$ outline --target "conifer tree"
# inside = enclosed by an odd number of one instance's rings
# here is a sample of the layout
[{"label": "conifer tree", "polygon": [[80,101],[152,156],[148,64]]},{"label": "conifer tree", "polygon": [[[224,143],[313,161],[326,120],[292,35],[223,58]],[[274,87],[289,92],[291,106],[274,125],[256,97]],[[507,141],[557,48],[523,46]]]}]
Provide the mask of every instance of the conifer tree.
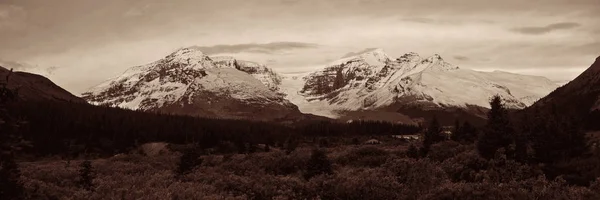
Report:
[{"label": "conifer tree", "polygon": [[7,105],[17,99],[17,91],[8,88],[7,85],[12,69],[6,77],[6,82],[0,82],[0,199],[21,199],[23,195],[23,187],[20,181],[20,171],[17,164],[14,159],[15,151],[19,149],[20,144],[22,141],[17,134],[17,132],[19,125],[7,111]]},{"label": "conifer tree", "polygon": [[315,149],[312,153],[310,158],[308,161],[306,170],[304,174],[304,178],[308,180],[318,175],[327,174],[333,174],[332,166],[331,163],[327,157],[325,151],[317,149]]},{"label": "conifer tree", "polygon": [[530,131],[531,137],[531,145],[534,153],[533,157],[535,162],[547,163],[551,163],[563,161],[580,156],[587,152],[587,144],[584,131],[582,129],[581,122],[573,117],[567,117],[556,112],[550,111],[538,113],[538,115],[533,122],[533,126]]},{"label": "conifer tree", "polygon": [[442,128],[438,121],[437,117],[434,116],[428,127],[426,132],[425,133],[423,141],[423,147],[427,150],[428,150],[430,146],[436,143],[443,141],[445,138],[442,134]]},{"label": "conifer tree", "polygon": [[191,148],[185,150],[180,158],[180,160],[178,164],[178,166],[175,172],[177,177],[179,178],[186,174],[190,172],[197,167],[201,165],[203,161],[200,157],[199,150],[196,148]]},{"label": "conifer tree", "polygon": [[411,144],[407,150],[406,154],[407,156],[407,157],[416,159],[419,158],[419,151],[417,147],[415,145]]},{"label": "conifer tree", "polygon": [[450,138],[454,141],[459,141],[463,139],[460,136],[464,133],[462,132],[463,130],[461,126],[460,127],[460,123],[457,118],[454,124],[454,128],[452,132],[452,134]]},{"label": "conifer tree", "polygon": [[488,121],[483,132],[483,133],[479,139],[477,146],[479,154],[483,157],[489,159],[493,158],[497,150],[501,148],[507,148],[513,142],[514,136],[514,131],[509,121],[508,112],[505,107],[500,96],[496,95],[491,99],[490,104],[491,109],[488,114]]},{"label": "conifer tree", "polygon": [[298,145],[297,140],[292,137],[291,137],[287,139],[285,143],[285,151],[287,155],[291,154],[294,150],[295,151]]},{"label": "conifer tree", "polygon": [[91,161],[86,159],[80,164],[79,175],[79,185],[86,190],[93,191],[93,186],[94,188],[93,182],[94,176],[95,178],[93,167]]},{"label": "conifer tree", "polygon": [[[462,123],[464,124],[458,126],[456,125],[451,136],[451,140],[459,142],[470,143],[474,142],[477,138],[477,129],[467,121],[466,121]],[[460,124],[458,122],[454,123],[456,124]]]}]

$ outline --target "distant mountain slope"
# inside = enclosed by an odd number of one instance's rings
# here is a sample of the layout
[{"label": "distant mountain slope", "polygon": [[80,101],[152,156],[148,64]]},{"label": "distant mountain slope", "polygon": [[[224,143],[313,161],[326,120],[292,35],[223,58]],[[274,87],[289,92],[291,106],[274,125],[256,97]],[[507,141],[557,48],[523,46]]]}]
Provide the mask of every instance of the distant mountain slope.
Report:
[{"label": "distant mountain slope", "polygon": [[[52,81],[45,77],[40,75],[30,73],[22,72],[13,72],[10,76],[8,80],[8,87],[13,89],[17,89],[19,98],[22,101],[62,101],[78,103],[84,103],[86,101],[70,93],[69,92],[53,83]],[[6,82],[6,77],[10,71],[5,68],[0,66],[0,82]]]},{"label": "distant mountain slope", "polygon": [[600,124],[600,97],[600,57],[598,57],[590,67],[572,81],[554,91],[534,104],[531,108],[546,108],[552,106],[560,112],[566,114],[571,114],[578,118],[582,117],[588,121],[593,120],[595,124]]},{"label": "distant mountain slope", "polygon": [[349,112],[355,113],[364,110],[400,110],[404,107],[409,108],[417,108],[425,110],[442,110],[450,108],[460,108],[464,110],[470,110],[474,107],[488,108],[490,98],[494,95],[499,95],[506,101],[509,108],[518,109],[525,108],[557,87],[555,83],[543,77],[521,75],[498,71],[492,72],[481,72],[457,67],[443,60],[440,55],[423,58],[415,53],[408,53],[396,59],[392,59],[381,49],[374,49],[358,55],[347,57],[327,65],[324,69],[300,76],[286,78],[283,85],[302,85],[302,89],[284,89],[293,102],[298,104],[301,110],[314,110],[313,114],[332,116],[340,117]]},{"label": "distant mountain slope", "polygon": [[169,113],[201,116],[208,117],[265,120],[274,120],[301,114],[295,105],[284,99],[284,95],[278,92],[280,80],[277,74],[263,65],[234,59],[221,57],[213,59],[195,48],[191,47],[181,49],[155,62],[145,65],[133,67],[120,76],[105,82],[95,87],[83,94],[84,99],[92,103],[146,111],[157,111]]}]

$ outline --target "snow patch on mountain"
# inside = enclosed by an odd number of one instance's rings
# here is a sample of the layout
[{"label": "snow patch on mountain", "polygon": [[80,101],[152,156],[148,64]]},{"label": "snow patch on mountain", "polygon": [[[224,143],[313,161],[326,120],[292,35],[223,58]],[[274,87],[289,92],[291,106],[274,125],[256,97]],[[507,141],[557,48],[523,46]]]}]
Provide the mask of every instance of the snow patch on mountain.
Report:
[{"label": "snow patch on mountain", "polygon": [[500,95],[510,108],[523,108],[534,103],[538,99],[546,95],[556,88],[556,84],[546,78],[542,77],[521,75],[498,71],[494,72],[481,72],[468,69],[462,69],[447,62],[438,54],[424,58],[413,52],[404,55],[396,59],[392,59],[380,49],[375,49],[361,54],[341,59],[331,63],[321,70],[302,75],[297,75],[285,78],[282,85],[289,88],[283,89],[290,100],[297,105],[302,112],[325,116],[333,116],[340,111],[374,110],[394,104],[432,106],[441,108],[448,107],[460,107],[477,106],[488,108],[490,98],[495,95]]},{"label": "snow patch on mountain", "polygon": [[193,104],[193,100],[205,95],[210,95],[222,98],[234,99],[239,103],[278,105],[285,107],[290,107],[290,103],[283,98],[284,94],[278,93],[281,82],[281,77],[266,66],[256,63],[245,61],[240,61],[230,57],[221,57],[211,58],[195,48],[182,48],[160,60],[146,65],[132,67],[119,76],[102,83],[83,94],[84,98],[91,103],[98,105],[107,105],[138,110],[151,110],[161,108],[165,106]]},{"label": "snow patch on mountain", "polygon": [[225,67],[234,68],[252,75],[252,76],[260,81],[265,85],[272,91],[278,91],[281,83],[282,76],[278,74],[271,69],[266,66],[266,65],[244,60],[239,60],[232,57],[226,56],[219,56],[215,57],[211,57],[215,65],[219,67]]}]

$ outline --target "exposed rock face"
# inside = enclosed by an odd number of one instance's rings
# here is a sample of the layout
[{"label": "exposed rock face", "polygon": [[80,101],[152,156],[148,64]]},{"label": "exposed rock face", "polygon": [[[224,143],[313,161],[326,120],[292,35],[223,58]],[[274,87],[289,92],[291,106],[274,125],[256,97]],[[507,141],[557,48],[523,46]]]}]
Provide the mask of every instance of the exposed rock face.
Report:
[{"label": "exposed rock face", "polygon": [[295,97],[291,101],[299,105],[300,110],[311,110],[313,114],[328,113],[322,115],[331,116],[337,113],[354,113],[367,110],[400,110],[404,108],[416,108],[428,110],[436,109],[441,110],[459,108],[470,112],[475,107],[488,108],[491,96],[500,95],[505,101],[508,107],[518,109],[527,107],[556,88],[556,84],[544,77],[530,76],[521,75],[498,71],[492,72],[482,72],[466,69],[462,69],[447,62],[439,55],[423,58],[412,52],[395,59],[390,58],[382,49],[375,49],[370,51],[336,61],[320,70],[294,78],[284,79],[285,85],[302,85],[300,90],[286,89],[289,97]]},{"label": "exposed rock face", "polygon": [[213,59],[192,47],[180,49],[160,60],[146,65],[133,67],[120,76],[94,87],[90,91],[83,94],[84,98],[91,103],[147,111],[156,111],[169,113],[208,117],[265,120],[274,120],[300,114],[296,106],[285,99],[283,94],[278,92],[280,79],[278,75],[263,65],[234,59],[221,57]]}]

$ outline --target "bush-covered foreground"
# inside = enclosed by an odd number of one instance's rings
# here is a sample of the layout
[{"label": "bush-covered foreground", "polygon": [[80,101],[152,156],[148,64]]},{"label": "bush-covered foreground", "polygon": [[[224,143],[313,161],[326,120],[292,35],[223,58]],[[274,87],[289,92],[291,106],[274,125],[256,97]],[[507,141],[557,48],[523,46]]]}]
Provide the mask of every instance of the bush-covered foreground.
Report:
[{"label": "bush-covered foreground", "polygon": [[326,157],[316,156],[315,147],[301,147],[289,154],[273,147],[270,152],[261,152],[248,154],[200,155],[198,166],[177,177],[181,153],[174,153],[150,157],[136,154],[122,155],[106,159],[92,160],[92,188],[81,187],[81,160],[65,161],[57,160],[20,163],[21,177],[27,197],[31,199],[378,199],[581,199],[600,199],[600,179],[595,181],[589,186],[571,186],[561,177],[548,181],[539,166],[524,165],[508,159],[500,152],[494,159],[488,160],[480,158],[473,145],[463,145],[448,141],[433,145],[427,157],[419,159],[407,158],[406,153],[407,145],[350,145],[319,149]]}]

